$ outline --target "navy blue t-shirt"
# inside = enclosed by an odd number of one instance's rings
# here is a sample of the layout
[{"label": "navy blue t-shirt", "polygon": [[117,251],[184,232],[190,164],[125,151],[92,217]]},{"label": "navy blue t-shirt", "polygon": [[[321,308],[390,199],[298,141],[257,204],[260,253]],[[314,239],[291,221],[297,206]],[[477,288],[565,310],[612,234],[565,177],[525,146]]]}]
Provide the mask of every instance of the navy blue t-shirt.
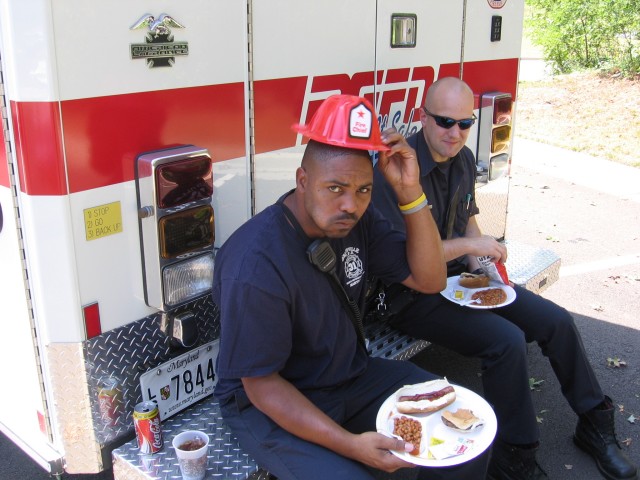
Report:
[{"label": "navy blue t-shirt", "polygon": [[[240,377],[263,376],[277,372],[300,390],[331,387],[352,379],[363,372],[368,362],[368,355],[359,344],[353,324],[326,275],[311,265],[306,256],[307,245],[287,221],[281,206],[276,204],[269,207],[241,226],[225,243],[216,255],[213,288],[213,300],[220,308],[221,335],[217,369],[218,381],[214,393],[222,402],[242,386]],[[363,306],[368,275],[373,274],[390,282],[401,282],[411,274],[405,254],[405,235],[392,229],[390,224],[371,206],[346,238],[329,240],[337,256],[337,273],[350,297]]]}]

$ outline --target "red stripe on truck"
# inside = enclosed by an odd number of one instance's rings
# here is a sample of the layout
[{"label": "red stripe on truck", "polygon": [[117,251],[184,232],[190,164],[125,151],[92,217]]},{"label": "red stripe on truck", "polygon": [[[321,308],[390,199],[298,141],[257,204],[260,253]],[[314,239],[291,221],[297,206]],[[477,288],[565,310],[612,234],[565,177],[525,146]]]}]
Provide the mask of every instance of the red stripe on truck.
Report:
[{"label": "red stripe on truck", "polygon": [[[246,155],[244,83],[167,90],[54,102],[12,102],[12,106],[21,191],[31,195],[62,195],[70,193],[83,191],[132,180],[134,176],[134,159],[142,152],[184,144],[192,144],[209,149],[214,162],[242,157]],[[379,105],[380,115],[388,117],[390,106],[405,99],[410,106],[423,104],[426,91],[436,76],[436,71],[431,65],[412,68],[390,69],[384,72],[359,72],[350,76],[342,73],[315,77],[296,77],[257,81],[254,85],[254,100],[255,152],[262,153],[295,146],[296,134],[290,129],[293,123],[308,122],[323,99],[332,93],[360,94],[370,91],[374,82],[385,82],[375,99],[367,92],[369,99]],[[506,92],[516,98],[518,58],[464,63],[463,77],[477,96],[490,90]],[[459,63],[441,65],[437,71],[437,78],[459,75]],[[387,120],[416,125],[417,119],[411,107],[400,117]],[[8,184],[7,175],[0,170],[0,180]]]},{"label": "red stripe on truck", "polygon": [[[245,156],[244,87],[242,83],[230,84],[158,91],[54,102],[14,103],[14,124],[21,179],[21,191],[31,195],[63,195],[67,193],[66,183],[68,178],[68,192],[73,193],[134,180],[134,160],[139,153],[184,144],[192,144],[208,149],[214,162]],[[62,137],[64,144],[64,156],[60,142]],[[61,134],[61,120],[64,127]]]},{"label": "red stripe on truck", "polygon": [[[407,105],[423,106],[427,89],[434,81],[436,73],[431,65],[411,68],[402,68],[380,71],[374,76],[373,72],[359,72],[350,76],[343,73],[319,76],[309,79],[305,77],[296,77],[258,81],[254,82],[255,128],[255,150],[258,154],[295,146],[296,133],[291,130],[291,125],[295,123],[308,123],[324,98],[334,93],[361,95],[366,92],[365,96],[380,109],[379,114],[384,120],[393,104],[406,102]],[[502,59],[489,61],[469,62],[464,64],[463,76],[476,95],[475,108],[478,108],[479,95],[489,91],[500,91],[510,93],[515,100],[519,59]],[[437,71],[437,78],[452,76],[459,76],[460,63],[442,64]],[[410,107],[404,113],[404,117],[386,120],[390,127],[395,119],[405,124],[410,120],[416,122],[419,117]],[[378,86],[384,81],[384,88],[378,88],[378,93],[375,98],[370,94],[374,81]],[[304,97],[308,90],[308,97]]]},{"label": "red stripe on truck", "polygon": [[254,82],[255,130],[255,150],[257,154],[286,148],[295,144],[296,134],[291,128],[291,124],[299,122],[304,98],[307,77],[294,77],[279,79],[258,81]]},{"label": "red stripe on truck", "polygon": [[463,80],[468,83],[475,94],[481,94],[498,91],[511,94],[513,100],[516,100],[518,76],[519,59],[515,58],[505,59],[475,62],[465,62],[463,72]]},{"label": "red stripe on truck", "polygon": [[55,102],[19,102],[11,101],[17,165],[21,192],[37,195],[63,195],[67,193],[66,180],[62,142],[59,104]]}]

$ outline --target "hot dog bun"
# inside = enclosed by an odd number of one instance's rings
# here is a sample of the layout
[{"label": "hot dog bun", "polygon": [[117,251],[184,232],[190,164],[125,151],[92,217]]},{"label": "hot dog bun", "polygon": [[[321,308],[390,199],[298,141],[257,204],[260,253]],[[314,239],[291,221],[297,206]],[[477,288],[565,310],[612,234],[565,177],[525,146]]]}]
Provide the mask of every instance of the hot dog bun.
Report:
[{"label": "hot dog bun", "polygon": [[461,287],[468,288],[481,288],[489,286],[490,279],[487,275],[483,274],[474,274],[465,272],[460,274],[458,281]]},{"label": "hot dog bun", "polygon": [[396,409],[401,413],[411,414],[412,413],[430,413],[441,409],[449,405],[454,402],[456,398],[456,394],[454,389],[445,378],[403,387],[396,392]]}]

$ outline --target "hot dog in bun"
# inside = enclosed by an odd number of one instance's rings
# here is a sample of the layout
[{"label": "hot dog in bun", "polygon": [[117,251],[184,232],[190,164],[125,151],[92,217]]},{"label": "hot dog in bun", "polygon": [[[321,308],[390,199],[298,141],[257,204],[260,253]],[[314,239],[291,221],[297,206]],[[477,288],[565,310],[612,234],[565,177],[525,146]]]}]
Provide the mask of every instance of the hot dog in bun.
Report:
[{"label": "hot dog in bun", "polygon": [[430,413],[441,409],[449,405],[454,402],[456,398],[456,394],[454,389],[445,378],[403,387],[396,392],[395,403],[398,412],[407,414],[416,413]]},{"label": "hot dog in bun", "polygon": [[458,282],[461,286],[465,288],[481,288],[489,286],[490,279],[487,275],[483,274],[475,274],[464,272],[460,274]]}]

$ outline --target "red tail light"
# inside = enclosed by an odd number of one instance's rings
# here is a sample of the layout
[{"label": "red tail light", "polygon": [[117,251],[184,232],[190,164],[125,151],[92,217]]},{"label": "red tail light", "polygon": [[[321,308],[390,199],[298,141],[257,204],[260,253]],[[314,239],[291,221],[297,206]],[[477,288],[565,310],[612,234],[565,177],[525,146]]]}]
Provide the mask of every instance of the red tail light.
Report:
[{"label": "red tail light", "polygon": [[203,199],[212,195],[213,187],[211,161],[210,157],[201,156],[158,166],[156,172],[157,205],[161,208],[169,208],[186,203]]},{"label": "red tail light", "polygon": [[91,304],[85,305],[82,308],[84,318],[86,338],[90,339],[99,335],[102,334],[99,308],[99,304],[96,302]]},{"label": "red tail light", "polygon": [[493,118],[493,124],[496,125],[508,124],[511,123],[512,111],[512,99],[513,98],[509,97],[496,98],[494,105]]}]

